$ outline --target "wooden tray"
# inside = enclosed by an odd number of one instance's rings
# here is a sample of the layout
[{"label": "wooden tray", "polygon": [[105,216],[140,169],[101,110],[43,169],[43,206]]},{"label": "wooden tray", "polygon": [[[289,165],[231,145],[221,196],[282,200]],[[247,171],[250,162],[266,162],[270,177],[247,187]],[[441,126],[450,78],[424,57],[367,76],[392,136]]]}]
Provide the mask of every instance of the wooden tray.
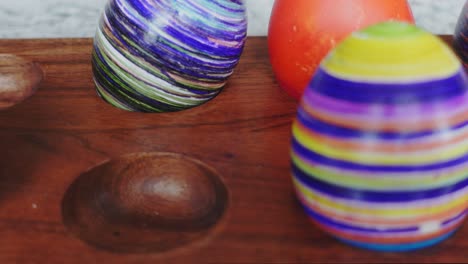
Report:
[{"label": "wooden tray", "polygon": [[[179,113],[161,114],[130,113],[114,108],[98,98],[94,89],[90,62],[92,43],[90,39],[16,40],[0,40],[0,52],[20,55],[40,63],[45,73],[45,80],[36,95],[21,104],[0,113],[0,263],[230,263],[395,262],[399,263],[422,262],[468,262],[468,228],[466,223],[457,234],[438,246],[414,252],[400,254],[371,252],[343,245],[320,231],[311,224],[295,199],[289,173],[289,154],[290,126],[296,111],[296,103],[279,88],[273,77],[269,63],[265,38],[249,38],[240,64],[225,90],[215,99],[197,108]],[[177,153],[200,160],[217,171],[224,181],[229,192],[229,200],[226,212],[215,232],[210,232],[200,241],[169,253],[152,252],[134,253],[99,249],[84,242],[64,224],[62,214],[65,195],[69,187],[82,173],[99,164],[126,154],[142,152],[168,152]],[[448,43],[452,37],[443,37]]]}]

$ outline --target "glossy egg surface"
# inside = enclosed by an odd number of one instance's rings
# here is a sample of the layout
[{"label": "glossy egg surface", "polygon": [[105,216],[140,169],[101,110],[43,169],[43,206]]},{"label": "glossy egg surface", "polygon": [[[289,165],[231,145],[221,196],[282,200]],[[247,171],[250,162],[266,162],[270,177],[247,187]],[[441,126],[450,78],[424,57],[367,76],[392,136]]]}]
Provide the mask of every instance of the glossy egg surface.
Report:
[{"label": "glossy egg surface", "polygon": [[466,68],[468,67],[468,1],[467,1],[460,15],[455,32],[454,36],[455,40],[455,47],[463,62]]},{"label": "glossy egg surface", "polygon": [[421,248],[435,244],[449,237],[463,222],[467,213],[468,199],[468,79],[458,59],[446,44],[436,37],[412,25],[396,22],[388,22],[375,25],[353,34],[336,47],[324,60],[306,90],[299,106],[297,118],[293,126],[293,135],[291,152],[293,181],[299,198],[309,216],[318,227],[343,241],[364,248],[387,251],[403,251]]},{"label": "glossy egg surface", "polygon": [[237,64],[244,47],[247,25],[244,3],[239,0],[110,0],[102,17],[94,42],[93,63],[94,77],[98,93],[104,100],[117,107],[130,111],[153,112],[169,112],[187,109],[201,104],[215,97],[225,85]]},{"label": "glossy egg surface", "polygon": [[352,32],[373,24],[391,19],[413,22],[413,17],[408,2],[404,0],[335,0],[331,1],[317,0],[276,0],[273,8],[269,26],[268,43],[270,59],[274,73],[279,84],[288,94],[295,98],[299,99],[318,66],[327,53]]}]

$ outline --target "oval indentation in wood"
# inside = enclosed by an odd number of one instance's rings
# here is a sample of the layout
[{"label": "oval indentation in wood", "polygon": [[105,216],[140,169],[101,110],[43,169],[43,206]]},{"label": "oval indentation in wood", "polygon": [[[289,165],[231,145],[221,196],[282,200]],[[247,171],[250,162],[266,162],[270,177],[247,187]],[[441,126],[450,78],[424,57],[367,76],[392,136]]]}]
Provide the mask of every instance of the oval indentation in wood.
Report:
[{"label": "oval indentation in wood", "polygon": [[37,64],[18,56],[11,54],[0,54],[0,110],[8,108],[21,102],[31,96],[36,90],[43,78],[43,73],[41,69]]},{"label": "oval indentation in wood", "polygon": [[140,153],[125,156],[102,164],[81,175],[69,188],[63,200],[62,207],[63,222],[71,232],[90,245],[113,252],[128,253],[160,253],[186,247],[196,241],[210,236],[219,224],[228,204],[228,192],[223,182],[213,169],[199,161],[178,154],[160,153]]}]

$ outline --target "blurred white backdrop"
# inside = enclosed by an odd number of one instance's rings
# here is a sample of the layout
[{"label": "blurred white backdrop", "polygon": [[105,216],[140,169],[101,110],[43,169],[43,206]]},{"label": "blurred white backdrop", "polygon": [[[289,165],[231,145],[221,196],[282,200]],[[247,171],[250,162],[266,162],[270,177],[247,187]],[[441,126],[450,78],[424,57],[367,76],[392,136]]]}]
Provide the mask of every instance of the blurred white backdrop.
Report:
[{"label": "blurred white backdrop", "polygon": [[[71,37],[93,37],[100,14],[107,0],[4,0],[0,0],[0,38],[48,38]],[[457,20],[465,0],[409,0],[418,25],[436,34],[452,34]],[[245,0],[248,8],[249,24],[249,35],[266,35],[270,13],[274,0]]]}]

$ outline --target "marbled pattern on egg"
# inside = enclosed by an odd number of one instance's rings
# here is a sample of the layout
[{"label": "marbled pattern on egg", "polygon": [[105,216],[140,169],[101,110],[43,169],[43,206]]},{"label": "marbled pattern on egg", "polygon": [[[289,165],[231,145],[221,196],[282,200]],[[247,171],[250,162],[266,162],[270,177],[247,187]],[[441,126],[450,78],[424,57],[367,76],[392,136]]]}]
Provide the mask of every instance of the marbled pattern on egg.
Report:
[{"label": "marbled pattern on egg", "polygon": [[225,85],[237,64],[245,43],[247,25],[244,3],[239,0],[159,0],[155,1],[143,0],[111,0],[107,6],[95,38],[93,58],[93,66],[96,86],[100,96],[113,105],[130,111],[153,112],[166,112],[184,110],[201,104],[215,97]]},{"label": "marbled pattern on egg", "polygon": [[293,181],[299,198],[309,216],[320,228],[343,241],[364,248],[387,251],[406,251],[433,245],[449,237],[463,222],[468,212],[468,84],[468,78],[455,55],[443,42],[434,36],[408,24],[392,22],[377,25],[356,33],[341,43],[322,63],[302,98],[293,128],[293,136],[291,153]]}]

